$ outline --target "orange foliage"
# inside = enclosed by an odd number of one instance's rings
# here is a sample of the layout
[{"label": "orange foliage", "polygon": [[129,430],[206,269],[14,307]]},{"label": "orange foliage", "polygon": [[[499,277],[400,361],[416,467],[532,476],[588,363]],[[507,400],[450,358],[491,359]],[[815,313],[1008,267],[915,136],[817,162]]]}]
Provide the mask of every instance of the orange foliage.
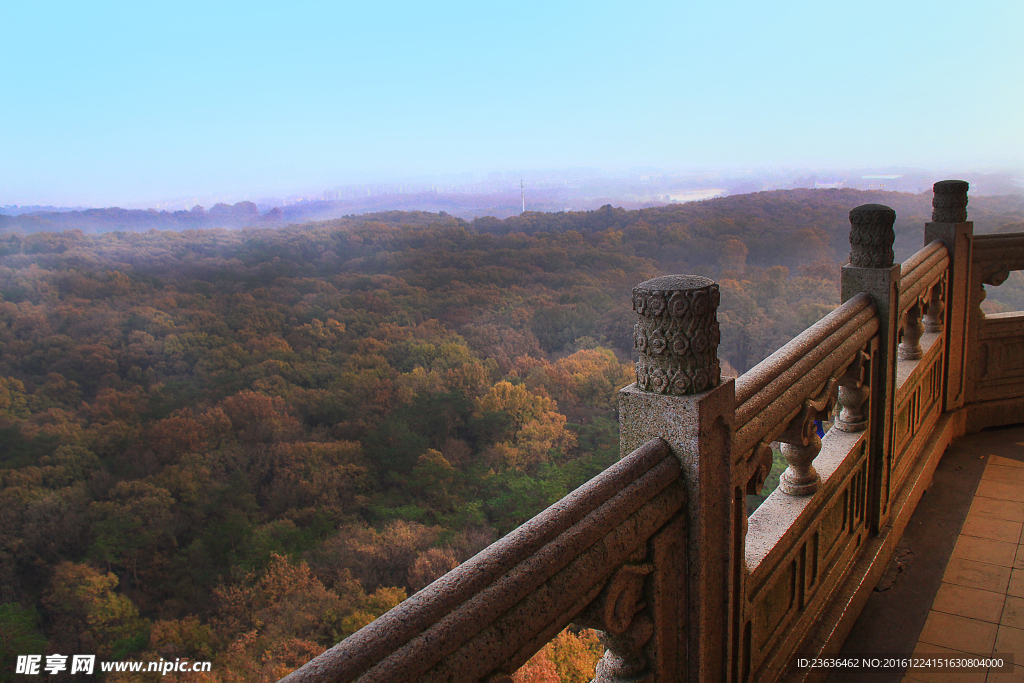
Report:
[{"label": "orange foliage", "polygon": [[566,417],[557,412],[557,403],[552,399],[532,393],[524,385],[514,385],[507,381],[501,381],[492,387],[490,391],[476,401],[476,414],[482,417],[493,416],[498,417],[503,427],[494,437],[497,443],[489,449],[488,458],[496,465],[522,470],[546,461],[552,449],[567,449],[575,446],[575,435],[565,429]]},{"label": "orange foliage", "polygon": [[299,435],[299,423],[289,412],[284,399],[280,397],[271,397],[251,391],[243,391],[221,402],[220,407],[228,417],[239,439],[246,443],[267,443],[290,440]]},{"label": "orange foliage", "polygon": [[514,683],[587,683],[593,679],[597,662],[605,651],[594,630],[586,629],[576,633],[567,628],[561,632],[517,671],[512,676]]}]

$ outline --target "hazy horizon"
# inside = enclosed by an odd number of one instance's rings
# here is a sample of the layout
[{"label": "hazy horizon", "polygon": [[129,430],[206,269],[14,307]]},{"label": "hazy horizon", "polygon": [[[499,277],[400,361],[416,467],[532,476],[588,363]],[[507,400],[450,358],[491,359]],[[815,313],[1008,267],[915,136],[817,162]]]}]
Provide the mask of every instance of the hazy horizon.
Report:
[{"label": "hazy horizon", "polygon": [[[493,201],[513,195],[518,207],[521,181],[525,187],[526,210],[584,210],[595,208],[594,198],[613,203],[652,204],[696,201],[721,196],[779,189],[832,189],[885,190],[914,193],[927,192],[936,180],[955,177],[971,181],[971,195],[1024,195],[1024,169],[1013,169],[988,173],[922,169],[821,169],[747,170],[732,172],[670,173],[662,169],[646,168],[613,174],[594,169],[567,169],[450,174],[389,179],[374,183],[342,185],[299,193],[258,196],[254,193],[204,194],[105,204],[77,205],[0,204],[0,214],[14,215],[51,210],[59,211],[110,208],[180,211],[199,206],[209,209],[216,204],[255,203],[260,211],[312,203],[359,204],[354,200],[378,198],[369,211],[397,209],[436,211],[440,205],[429,197],[452,198],[476,196],[478,207],[493,206]],[[474,215],[471,200],[454,214]],[[575,206],[552,206],[552,202],[575,199]]]},{"label": "hazy horizon", "polygon": [[954,175],[1001,172],[1021,178],[1024,138],[1016,113],[1024,109],[1019,77],[1024,61],[1016,39],[1024,27],[1024,5],[990,0],[967,7],[950,2],[862,3],[852,7],[790,2],[770,7],[748,1],[697,5],[657,2],[627,12],[612,3],[528,3],[491,8],[458,1],[426,6],[398,3],[346,6],[300,3],[287,6],[181,3],[166,7],[103,2],[83,6],[32,4],[0,8],[6,36],[0,47],[8,102],[0,111],[4,143],[0,163],[0,205],[142,206],[193,198],[309,197],[339,187],[465,176],[590,169],[614,178],[645,167],[669,174],[815,173],[815,169],[940,169]]}]

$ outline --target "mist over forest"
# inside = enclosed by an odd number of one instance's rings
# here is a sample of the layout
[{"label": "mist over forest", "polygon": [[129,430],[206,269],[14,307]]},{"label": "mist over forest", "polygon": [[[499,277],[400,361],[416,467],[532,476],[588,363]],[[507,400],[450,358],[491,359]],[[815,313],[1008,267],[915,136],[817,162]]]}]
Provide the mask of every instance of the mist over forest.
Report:
[{"label": "mist over forest", "polygon": [[[291,225],[249,203],[183,212],[100,210],[0,216],[0,522],[0,643],[0,680],[10,680],[14,652],[94,652],[103,658],[213,660],[213,672],[180,677],[189,681],[274,681],[420,589],[617,460],[616,390],[633,381],[631,287],[671,272],[710,276],[720,284],[721,359],[728,375],[744,372],[839,304],[839,269],[848,256],[849,209],[869,202],[895,208],[897,261],[921,248],[932,194],[823,189],[770,191],[632,210],[613,207],[466,220],[445,212],[387,211]],[[583,680],[601,649],[591,632],[564,632],[537,656],[563,680]],[[1024,231],[1024,197],[972,197],[968,212],[977,232]],[[1013,277],[984,300],[989,311],[1024,308],[1024,284]],[[106,674],[106,681],[144,681],[138,674]]]},{"label": "mist over forest", "polygon": [[[658,169],[639,169],[627,174],[607,174],[593,168],[515,173],[492,172],[475,179],[472,173],[357,185],[338,186],[313,194],[270,197],[251,197],[239,202],[223,196],[196,197],[104,208],[0,205],[0,229],[27,232],[77,230],[85,232],[168,230],[261,226],[274,227],[396,210],[442,212],[467,220],[485,216],[511,218],[526,211],[550,213],[591,211],[606,205],[629,209],[671,206],[711,198],[790,189],[846,189],[929,195],[936,172],[897,168],[871,172],[847,170],[673,173]],[[967,173],[974,197],[1024,196],[1019,172]]]}]

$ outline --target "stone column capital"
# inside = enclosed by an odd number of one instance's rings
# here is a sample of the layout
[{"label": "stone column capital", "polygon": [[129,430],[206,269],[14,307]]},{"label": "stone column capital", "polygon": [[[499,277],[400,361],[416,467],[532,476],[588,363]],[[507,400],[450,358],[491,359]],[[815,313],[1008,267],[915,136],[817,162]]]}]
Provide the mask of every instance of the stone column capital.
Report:
[{"label": "stone column capital", "polygon": [[850,266],[873,268],[888,268],[894,264],[894,253],[892,247],[895,240],[894,225],[896,214],[892,208],[878,204],[865,204],[852,209],[849,214],[851,225],[849,240],[851,245]]},{"label": "stone column capital", "polygon": [[676,395],[696,394],[716,387],[720,382],[720,366],[717,354],[720,332],[717,320],[717,308],[720,302],[719,286],[712,279],[691,275],[668,275],[643,282],[633,289],[632,302],[639,319],[634,328],[634,340],[639,356],[636,366],[638,388],[647,392]]},{"label": "stone column capital", "polygon": [[933,184],[933,205],[932,222],[947,223],[961,223],[967,221],[967,211],[969,183],[962,180],[943,180]]}]

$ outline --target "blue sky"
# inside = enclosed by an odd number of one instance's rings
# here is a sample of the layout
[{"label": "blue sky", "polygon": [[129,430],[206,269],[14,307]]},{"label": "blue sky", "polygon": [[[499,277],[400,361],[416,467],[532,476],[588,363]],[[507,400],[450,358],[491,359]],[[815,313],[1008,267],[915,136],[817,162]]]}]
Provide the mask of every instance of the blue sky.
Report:
[{"label": "blue sky", "polygon": [[1024,4],[1018,0],[807,2],[564,2],[288,2],[62,2],[6,0],[0,8],[0,204],[115,205],[176,196],[223,194],[239,198],[321,191],[329,187],[412,175],[592,166],[612,170],[646,166],[674,169],[821,168],[906,166],[993,170],[1024,167]]}]

